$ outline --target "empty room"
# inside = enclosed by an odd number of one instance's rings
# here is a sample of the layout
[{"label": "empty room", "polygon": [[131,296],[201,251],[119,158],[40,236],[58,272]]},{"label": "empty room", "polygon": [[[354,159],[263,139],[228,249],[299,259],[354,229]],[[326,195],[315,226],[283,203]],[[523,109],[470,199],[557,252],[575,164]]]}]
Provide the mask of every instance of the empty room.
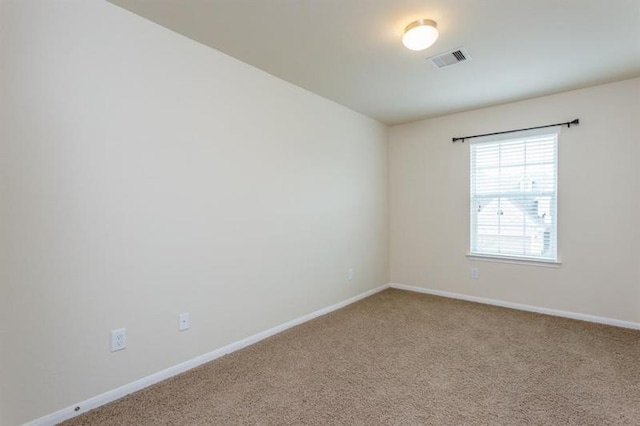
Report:
[{"label": "empty room", "polygon": [[640,24],[639,0],[0,0],[0,425],[640,425],[640,136]]}]

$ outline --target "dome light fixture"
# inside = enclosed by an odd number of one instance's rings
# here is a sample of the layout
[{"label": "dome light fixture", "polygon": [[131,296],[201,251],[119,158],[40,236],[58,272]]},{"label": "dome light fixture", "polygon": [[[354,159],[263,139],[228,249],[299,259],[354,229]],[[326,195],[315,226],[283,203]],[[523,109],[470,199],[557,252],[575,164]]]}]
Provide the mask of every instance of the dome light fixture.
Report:
[{"label": "dome light fixture", "polygon": [[439,35],[436,21],[425,19],[420,19],[409,24],[405,29],[402,41],[405,47],[411,50],[420,51],[428,48],[436,41]]}]

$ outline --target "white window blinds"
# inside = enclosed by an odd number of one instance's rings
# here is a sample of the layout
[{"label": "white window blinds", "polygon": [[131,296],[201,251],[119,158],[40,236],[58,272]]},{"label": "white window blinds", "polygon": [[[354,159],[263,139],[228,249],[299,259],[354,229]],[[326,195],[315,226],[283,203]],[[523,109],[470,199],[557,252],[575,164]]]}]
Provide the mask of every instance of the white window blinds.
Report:
[{"label": "white window blinds", "polygon": [[502,256],[536,260],[557,261],[557,146],[558,132],[551,129],[514,133],[488,139],[477,139],[470,144],[471,156],[471,226],[470,255]]}]

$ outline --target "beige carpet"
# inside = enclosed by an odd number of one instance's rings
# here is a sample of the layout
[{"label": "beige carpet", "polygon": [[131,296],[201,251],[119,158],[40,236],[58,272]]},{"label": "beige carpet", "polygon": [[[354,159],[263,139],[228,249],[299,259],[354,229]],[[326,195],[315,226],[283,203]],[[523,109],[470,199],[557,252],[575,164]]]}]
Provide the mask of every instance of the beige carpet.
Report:
[{"label": "beige carpet", "polygon": [[640,425],[640,332],[395,290],[387,290],[350,306],[297,327],[71,420],[67,425],[223,425],[246,424],[281,425],[376,425]]}]

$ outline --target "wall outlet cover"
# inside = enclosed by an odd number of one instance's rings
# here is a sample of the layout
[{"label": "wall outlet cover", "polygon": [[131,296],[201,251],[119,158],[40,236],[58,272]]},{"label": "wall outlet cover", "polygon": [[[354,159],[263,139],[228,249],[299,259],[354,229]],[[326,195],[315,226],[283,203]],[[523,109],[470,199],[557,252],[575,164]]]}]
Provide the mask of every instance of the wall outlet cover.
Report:
[{"label": "wall outlet cover", "polygon": [[190,327],[190,314],[188,313],[183,313],[179,315],[179,331],[184,331],[189,329]]},{"label": "wall outlet cover", "polygon": [[113,352],[122,350],[127,347],[127,331],[125,327],[120,329],[112,330],[111,335],[111,351]]}]

